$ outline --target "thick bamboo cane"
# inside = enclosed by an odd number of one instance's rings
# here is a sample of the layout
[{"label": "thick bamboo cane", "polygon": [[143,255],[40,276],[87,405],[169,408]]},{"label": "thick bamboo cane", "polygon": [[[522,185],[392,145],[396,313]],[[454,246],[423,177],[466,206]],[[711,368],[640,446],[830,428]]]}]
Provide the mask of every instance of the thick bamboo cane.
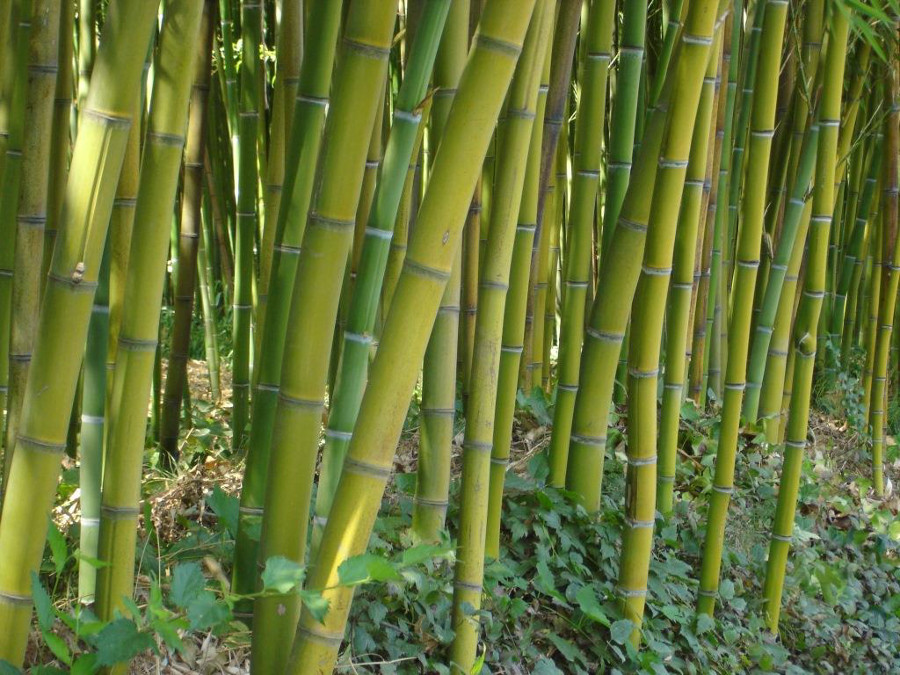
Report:
[{"label": "thick bamboo cane", "polygon": [[93,81],[81,119],[79,135],[74,148],[62,222],[41,307],[41,313],[10,476],[0,528],[0,548],[7,553],[0,561],[0,657],[18,665],[23,659],[31,615],[31,572],[38,568],[44,548],[48,516],[57,484],[60,454],[64,451],[67,431],[110,212],[138,90],[145,52],[157,14],[157,4],[152,0],[125,3],[111,2],[93,74]]},{"label": "thick bamboo cane", "polygon": [[99,617],[109,621],[133,591],[134,562],[146,428],[147,393],[152,380],[159,332],[159,312],[147,309],[159,307],[166,275],[166,258],[169,250],[171,215],[177,189],[188,116],[188,104],[197,50],[185,50],[184,44],[196,44],[204,5],[193,0],[175,0],[168,6],[160,36],[160,44],[155,66],[152,100],[141,164],[141,172],[133,229],[113,384],[109,409],[108,451],[104,461],[98,558],[110,564],[97,572],[96,605]]},{"label": "thick bamboo cane", "polygon": [[[347,558],[365,550],[390,471],[390,466],[430,331],[458,247],[465,217],[495,123],[521,48],[534,4],[529,0],[488,0],[455,98],[405,262],[382,337],[334,503],[307,587],[322,591],[331,604],[323,625],[307,613],[302,614],[288,673],[332,672],[344,631],[353,590],[337,586],[339,565]],[[483,363],[477,354],[472,364]],[[492,349],[500,349],[498,339]]]},{"label": "thick bamboo cane", "polygon": [[289,310],[318,160],[331,82],[342,4],[341,0],[313,0],[306,29],[306,57],[302,63],[285,171],[285,179],[275,244],[264,325],[262,329],[260,359],[256,366],[252,424],[241,496],[232,583],[235,591],[246,594],[255,591],[259,572],[258,566],[259,529],[263,513],[272,433],[277,405]]},{"label": "thick bamboo cane", "polygon": [[[658,366],[678,217],[693,138],[698,139],[698,155],[705,161],[712,109],[712,81],[705,87],[709,61],[716,61],[719,45],[714,42],[714,32],[720,36],[724,20],[717,21],[717,1],[699,2],[694,0],[689,7],[673,64],[674,86],[672,107],[659,157],[642,264],[632,306],[628,374],[629,409],[628,414],[628,462],[625,493],[625,518],[617,588],[626,617],[633,622],[632,643],[638,645],[646,596],[656,508],[657,418]],[[705,105],[701,104],[705,88],[707,92]]]},{"label": "thick bamboo cane", "polygon": [[[397,5],[391,0],[351,4],[332,86],[333,101],[328,114],[316,182],[291,297],[278,401],[273,430],[258,562],[280,555],[301,563],[305,558],[311,497],[324,404],[324,397],[335,322],[355,225],[354,219],[365,169],[365,159],[386,75]],[[283,673],[300,607],[296,594],[260,598],[254,601],[253,673]]]}]

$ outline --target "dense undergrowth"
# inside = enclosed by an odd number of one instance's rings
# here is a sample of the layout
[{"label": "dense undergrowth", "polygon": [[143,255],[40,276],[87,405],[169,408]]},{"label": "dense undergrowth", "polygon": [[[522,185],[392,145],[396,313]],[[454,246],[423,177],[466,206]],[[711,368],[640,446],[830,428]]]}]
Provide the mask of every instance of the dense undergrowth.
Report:
[{"label": "dense undergrowth", "polygon": [[[804,467],[780,636],[776,639],[765,630],[760,597],[780,461],[779,451],[751,429],[743,434],[716,620],[696,619],[694,610],[706,498],[710,490],[718,420],[687,402],[684,407],[677,485],[679,499],[673,516],[657,521],[642,650],[636,652],[628,640],[632,625],[619,614],[616,592],[624,484],[625,438],[621,430],[612,432],[606,465],[604,507],[599,518],[591,517],[564,492],[543,487],[548,470],[543,449],[553,404],[539,392],[519,397],[516,443],[504,507],[501,560],[486,565],[481,673],[591,673],[600,672],[703,673],[708,672],[863,673],[900,671],[900,542],[899,497],[870,500],[865,437],[852,429],[854,399],[840,383],[856,374],[833,372],[833,385],[817,391],[818,412],[811,427],[811,446]],[[33,634],[30,673],[92,673],[101,666],[138,655],[134,672],[197,672],[245,672],[250,629],[236,618],[223,562],[231,559],[236,524],[239,465],[220,453],[228,444],[222,409],[197,400],[192,428],[184,433],[182,464],[177,475],[165,475],[151,465],[139,549],[139,591],[126,616],[105,625],[74,602],[77,564],[101,564],[76,552],[77,525],[64,515],[76,492],[77,471],[65,471],[57,515],[40,578],[34,579],[39,630]],[[458,515],[451,507],[449,535],[440,545],[424,546],[410,539],[417,415],[412,407],[397,466],[370,544],[370,556],[351,560],[342,571],[342,582],[359,586],[339,670],[358,673],[445,673],[450,631],[453,535]],[[285,560],[271,560],[265,579],[268,588],[300,587],[304,571]],[[197,653],[216,643],[216,659],[204,661]],[[315,595],[303,598],[314,611],[327,611]],[[889,445],[888,466],[899,465],[897,445]]]}]

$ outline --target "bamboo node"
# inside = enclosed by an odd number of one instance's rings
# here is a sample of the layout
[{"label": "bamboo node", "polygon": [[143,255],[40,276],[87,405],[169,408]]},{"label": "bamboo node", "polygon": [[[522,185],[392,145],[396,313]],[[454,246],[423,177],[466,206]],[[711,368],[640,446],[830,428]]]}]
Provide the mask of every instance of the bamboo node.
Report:
[{"label": "bamboo node", "polygon": [[616,590],[617,594],[624,598],[639,597],[646,597],[647,593],[646,589],[641,590],[639,589],[625,589],[621,587],[617,587]]},{"label": "bamboo node", "polygon": [[26,607],[30,608],[32,603],[32,599],[30,595],[21,595],[0,591],[0,603],[4,603],[10,605]]},{"label": "bamboo node", "polygon": [[390,466],[385,467],[367,462],[349,456],[344,459],[344,471],[348,471],[356,474],[372,476],[385,481],[390,477],[392,470]]}]

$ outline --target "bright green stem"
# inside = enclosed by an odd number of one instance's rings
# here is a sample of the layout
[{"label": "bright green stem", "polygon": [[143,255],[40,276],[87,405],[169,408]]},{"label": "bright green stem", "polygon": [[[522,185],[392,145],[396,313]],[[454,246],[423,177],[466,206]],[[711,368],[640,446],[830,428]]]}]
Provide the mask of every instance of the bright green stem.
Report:
[{"label": "bright green stem", "polygon": [[141,171],[124,295],[124,302],[109,411],[108,451],[104,461],[100,532],[97,557],[110,564],[97,570],[96,605],[98,616],[111,621],[116,610],[121,610],[133,592],[141,481],[146,431],[146,414],[159,334],[159,308],[165,282],[172,213],[178,185],[196,51],[183,49],[185,44],[196,44],[204,5],[193,0],[173,0],[167,9],[156,60],[152,99],[141,163]]},{"label": "bright green stem", "polygon": [[[580,70],[582,91],[576,115],[575,144],[571,199],[569,203],[567,253],[564,278],[565,290],[562,308],[557,367],[557,394],[549,456],[551,486],[562,487],[565,483],[572,418],[577,391],[587,292],[591,279],[592,238],[603,148],[603,136],[596,127],[605,117],[609,60],[611,56],[613,29],[615,21],[615,1],[601,0],[592,6],[585,32],[586,48]],[[620,52],[620,58],[626,58],[625,52]]]},{"label": "bright green stem", "polygon": [[[804,287],[794,331],[794,365],[793,388],[785,437],[784,460],[769,550],[764,591],[766,620],[770,631],[777,633],[784,580],[794,520],[804,449],[806,442],[819,318],[826,286],[829,234],[834,208],[834,182],[843,78],[845,67],[850,16],[841,11],[832,11],[822,79],[822,95],[819,114],[820,129]],[[896,159],[898,117],[895,110],[888,125],[886,145]],[[896,296],[898,274],[893,274],[894,280],[888,282]],[[893,296],[890,301],[889,324],[893,317]],[[896,163],[894,163],[894,184],[896,188]],[[896,214],[893,223],[896,232]]]},{"label": "bright green stem", "polygon": [[715,465],[714,481],[710,499],[698,595],[697,613],[712,614],[718,587],[727,512],[733,485],[742,399],[745,386],[750,327],[764,218],[767,181],[775,117],[778,76],[787,12],[787,0],[768,0],[756,10],[765,14],[759,44],[759,58],[752,104],[746,173],[741,208],[741,230],[736,252],[735,278],[732,287],[722,419]]},{"label": "bright green stem", "polygon": [[799,237],[802,218],[815,165],[818,145],[819,128],[817,124],[810,124],[804,136],[800,161],[789,200],[785,209],[782,231],[774,260],[771,264],[759,315],[756,322],[750,354],[747,379],[747,390],[743,405],[743,415],[745,419],[755,421],[758,416],[760,397],[767,359],[785,279],[795,246],[803,247],[806,237]]},{"label": "bright green stem", "polygon": [[[673,66],[673,90],[668,127],[681,133],[669,133],[661,145],[642,263],[632,306],[628,374],[629,400],[625,516],[617,587],[625,617],[634,623],[631,641],[636,646],[640,643],[655,520],[657,480],[657,402],[659,358],[679,212],[693,139],[708,140],[712,106],[712,82],[708,87],[705,105],[700,106],[710,59],[716,61],[721,39],[713,40],[717,2],[693,0],[690,4]],[[706,159],[706,147],[698,147],[698,156]]]},{"label": "bright green stem", "polygon": [[306,57],[302,63],[285,171],[285,179],[275,244],[259,361],[256,365],[252,424],[241,496],[232,585],[237,593],[255,592],[259,575],[258,562],[259,532],[264,505],[271,443],[280,383],[288,317],[302,240],[306,225],[329,94],[342,4],[341,0],[312,0],[310,20],[306,26]]}]

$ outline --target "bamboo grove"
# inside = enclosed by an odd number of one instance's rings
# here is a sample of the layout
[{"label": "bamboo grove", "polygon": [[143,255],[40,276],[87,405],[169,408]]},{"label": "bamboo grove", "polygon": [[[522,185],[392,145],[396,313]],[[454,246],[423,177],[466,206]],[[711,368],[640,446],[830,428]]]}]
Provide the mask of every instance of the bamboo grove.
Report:
[{"label": "bamboo grove", "polygon": [[[252,627],[252,673],[330,673],[340,653],[354,589],[340,584],[341,563],[366,551],[412,400],[421,419],[412,527],[415,540],[455,542],[451,672],[476,672],[485,561],[498,558],[517,393],[541,389],[554,403],[548,481],[592,514],[599,511],[615,410],[626,417],[627,470],[617,590],[638,647],[656,524],[676,507],[682,409],[690,402],[720,417],[712,490],[690,507],[702,510],[705,532],[696,590],[697,616],[715,611],[740,435],[758,431],[783,461],[771,529],[762,607],[769,629],[777,635],[814,383],[823,369],[864,354],[864,403],[874,499],[885,493],[885,414],[900,385],[894,325],[900,276],[897,215],[900,132],[900,8],[894,0],[346,0],[0,0],[0,400],[5,414],[0,535],[0,659],[22,665],[32,620],[32,573],[39,568],[63,456],[79,466],[81,554],[78,590],[79,599],[109,620],[133,592],[143,474],[150,460],[175,471],[192,401],[186,368],[193,338],[202,341],[212,395],[231,407],[231,450],[245,467],[230,588],[244,597],[235,614]],[[274,555],[308,567],[304,586],[329,602],[321,621],[294,592],[260,594],[260,571]],[[446,521],[454,480],[459,480],[459,522]],[[227,351],[217,324],[230,325]]]}]

